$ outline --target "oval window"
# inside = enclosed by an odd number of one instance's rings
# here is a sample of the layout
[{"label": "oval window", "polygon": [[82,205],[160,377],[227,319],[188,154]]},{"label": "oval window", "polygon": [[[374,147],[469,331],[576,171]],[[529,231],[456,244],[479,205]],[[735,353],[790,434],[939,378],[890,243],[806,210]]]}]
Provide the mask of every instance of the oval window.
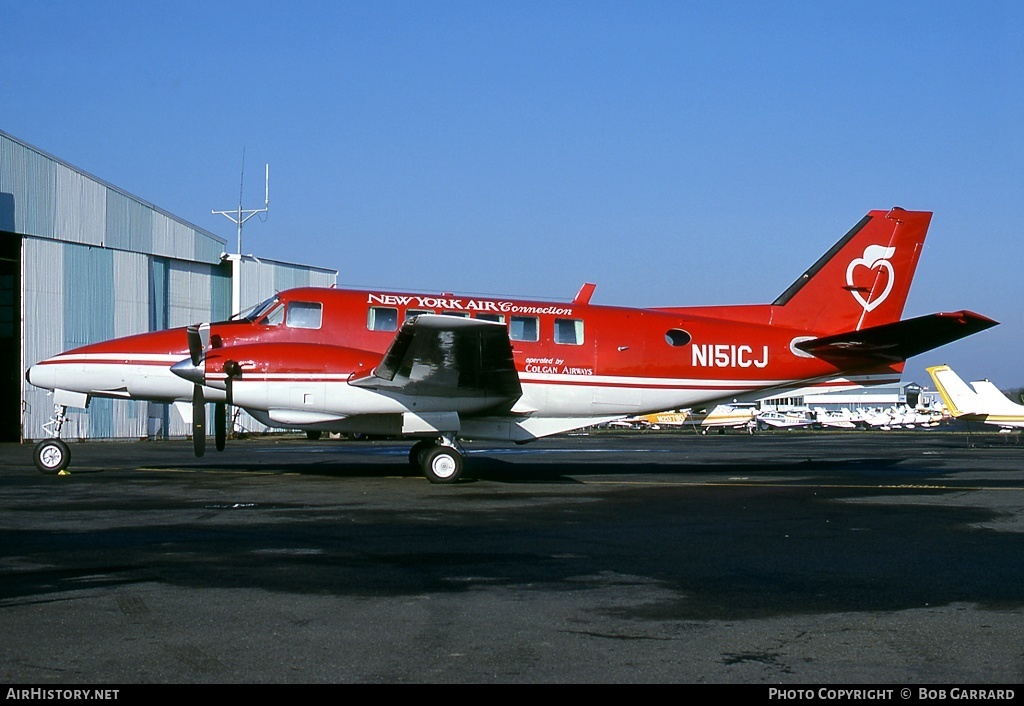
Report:
[{"label": "oval window", "polygon": [[692,339],[691,335],[686,331],[679,329],[671,329],[664,335],[668,344],[674,347],[679,347],[684,346],[690,343]]}]

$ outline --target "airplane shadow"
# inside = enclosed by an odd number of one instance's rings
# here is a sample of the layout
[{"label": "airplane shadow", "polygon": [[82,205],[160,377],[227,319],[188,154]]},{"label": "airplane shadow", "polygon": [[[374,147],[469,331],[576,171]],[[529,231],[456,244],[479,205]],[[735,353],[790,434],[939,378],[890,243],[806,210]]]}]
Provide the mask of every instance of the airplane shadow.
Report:
[{"label": "airplane shadow", "polygon": [[[487,450],[467,454],[465,474],[458,485],[485,481],[506,484],[578,484],[584,482],[581,478],[690,476],[721,473],[753,477],[777,474],[795,474],[801,477],[811,474],[844,477],[886,473],[905,461],[905,457],[887,457],[823,460],[816,459],[701,462],[649,461],[595,461],[589,458],[560,455],[558,460],[550,460],[550,454],[519,452],[514,460],[508,460],[503,453],[491,454]],[[235,461],[225,458],[212,461],[200,459],[181,464],[147,464],[146,471],[179,471],[185,468],[199,472],[253,474],[287,474],[341,478],[421,478],[423,474],[405,459],[405,449],[399,449],[397,453],[380,453],[369,459],[360,454],[314,458],[306,456],[291,458]],[[98,472],[87,468],[75,473]],[[901,468],[901,473],[916,472]]]},{"label": "airplane shadow", "polygon": [[[731,619],[795,613],[890,610],[963,602],[1016,607],[1024,604],[1024,565],[1017,561],[1022,537],[1002,510],[960,502],[953,475],[969,468],[970,457],[957,467],[915,462],[895,448],[860,458],[774,457],[740,450],[723,459],[711,454],[608,455],[583,448],[483,449],[469,453],[470,478],[452,488],[430,486],[407,461],[408,447],[398,444],[328,446],[321,450],[287,444],[187,459],[185,445],[146,449],[109,466],[110,448],[83,449],[83,480],[40,479],[32,470],[10,480],[6,491],[15,498],[21,486],[39,507],[31,513],[14,513],[0,536],[0,560],[35,569],[0,571],[0,599],[52,600],[81,591],[146,582],[190,588],[249,588],[281,593],[371,597],[436,595],[495,590],[559,593],[603,586],[601,577],[614,577],[633,593],[655,588],[650,599],[615,608],[631,620]],[[62,519],[43,527],[36,522],[41,511]],[[370,480],[366,483],[319,482],[317,478]],[[62,489],[39,500],[39,487]],[[314,482],[287,482],[286,474]]]}]

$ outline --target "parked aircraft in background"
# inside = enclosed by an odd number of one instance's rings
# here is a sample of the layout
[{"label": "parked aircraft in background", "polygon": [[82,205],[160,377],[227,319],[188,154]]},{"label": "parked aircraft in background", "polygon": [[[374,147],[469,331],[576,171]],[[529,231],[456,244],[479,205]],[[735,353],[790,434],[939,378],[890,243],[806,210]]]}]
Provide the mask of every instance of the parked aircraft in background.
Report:
[{"label": "parked aircraft in background", "polygon": [[736,401],[717,405],[709,411],[703,411],[693,414],[691,418],[693,425],[699,429],[701,434],[706,434],[713,429],[723,434],[727,429],[742,429],[752,434],[756,427],[755,416],[757,412],[756,403],[740,403]]},{"label": "parked aircraft in background", "polygon": [[752,432],[756,425],[754,420],[757,409],[757,403],[741,403],[735,402],[719,404],[710,409],[704,408],[695,410],[689,409],[648,414],[626,418],[622,421],[629,426],[639,425],[639,427],[658,429],[665,427],[691,427],[705,434],[711,429],[723,430],[733,428],[743,428]]},{"label": "parked aircraft in background", "polygon": [[751,402],[731,402],[717,405],[710,410],[706,409],[701,409],[691,413],[688,422],[702,433],[707,433],[714,428],[720,433],[725,433],[725,429],[741,429],[752,434],[757,426],[753,416],[757,414],[757,403]]},{"label": "parked aircraft in background", "polygon": [[915,408],[905,404],[883,408],[879,407],[866,409],[860,408],[854,413],[859,419],[859,424],[865,428],[886,430],[897,429],[929,428],[939,425],[943,419],[943,415],[940,410],[921,408]]},{"label": "parked aircraft in background", "polygon": [[863,414],[852,411],[848,409],[832,410],[827,410],[818,406],[814,411],[815,420],[815,424],[820,427],[826,429],[858,429],[863,423]]},{"label": "parked aircraft in background", "polygon": [[778,410],[767,410],[756,415],[757,425],[761,430],[776,429],[789,429],[810,427],[815,424],[816,418],[808,412],[801,410],[782,411]]},{"label": "parked aircraft in background", "polygon": [[680,410],[676,411],[670,411],[641,415],[630,419],[641,426],[655,428],[692,426],[694,423],[694,417],[690,410]]},{"label": "parked aircraft in background", "polygon": [[968,421],[976,421],[1010,430],[1024,427],[1024,406],[1011,401],[988,380],[975,381],[968,385],[948,366],[942,365],[926,368],[952,417]]},{"label": "parked aircraft in background", "polygon": [[940,409],[931,409],[923,407],[914,407],[904,404],[892,408],[892,427],[897,428],[911,429],[920,427],[927,428],[938,426],[945,417]]},{"label": "parked aircraft in background", "polygon": [[628,308],[591,305],[594,284],[586,284],[571,302],[537,302],[509,298],[305,288],[280,292],[246,315],[228,321],[137,335],[81,347],[39,362],[26,372],[29,383],[54,391],[54,437],[36,445],[36,465],[45,472],[59,472],[69,465],[69,449],[58,437],[67,406],[84,407],[92,397],[192,403],[196,455],[204,453],[207,403],[214,403],[216,448],[224,448],[226,405],[238,406],[266,425],[279,428],[401,436],[415,441],[408,458],[433,482],[453,482],[463,474],[464,460],[459,438],[523,442],[607,421],[666,409],[705,408],[724,400],[752,401],[769,390],[777,394],[808,386],[830,389],[898,383],[907,358],[996,325],[995,321],[966,310],[900,320],[932,214],[895,208],[870,212],[769,305]]}]

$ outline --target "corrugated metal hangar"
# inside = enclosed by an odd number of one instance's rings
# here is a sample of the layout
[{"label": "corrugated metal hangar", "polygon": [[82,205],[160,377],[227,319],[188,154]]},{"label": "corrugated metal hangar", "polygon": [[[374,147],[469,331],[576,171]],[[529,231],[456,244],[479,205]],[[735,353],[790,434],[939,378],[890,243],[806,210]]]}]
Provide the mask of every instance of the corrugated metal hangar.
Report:
[{"label": "corrugated metal hangar", "polygon": [[[24,369],[37,361],[78,346],[115,337],[228,318],[232,312],[232,276],[239,277],[240,309],[244,309],[281,290],[297,286],[334,286],[337,271],[235,255],[225,255],[225,240],[0,131],[0,442],[43,438],[54,407],[47,393],[26,383]],[[61,434],[65,439],[174,437],[186,435],[190,430],[170,405],[94,398],[87,410],[70,409]]]}]

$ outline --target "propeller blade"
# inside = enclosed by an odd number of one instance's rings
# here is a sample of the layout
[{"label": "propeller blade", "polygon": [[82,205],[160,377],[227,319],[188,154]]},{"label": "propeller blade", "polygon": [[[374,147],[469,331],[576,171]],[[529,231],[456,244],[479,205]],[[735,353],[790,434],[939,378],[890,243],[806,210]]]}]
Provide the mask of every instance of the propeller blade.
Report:
[{"label": "propeller blade", "polygon": [[223,451],[225,447],[226,435],[226,427],[227,423],[226,406],[224,403],[215,403],[215,439],[217,451]]},{"label": "propeller blade", "polygon": [[202,388],[199,384],[194,386],[192,403],[193,409],[193,440],[194,452],[196,457],[202,457],[205,452],[206,422],[206,414],[205,401]]},{"label": "propeller blade", "polygon": [[208,322],[198,325],[190,325],[186,329],[189,357],[171,366],[171,371],[177,375],[198,385],[205,385],[205,352],[210,338],[210,328]]},{"label": "propeller blade", "polygon": [[198,367],[205,358],[205,351],[209,343],[210,328],[208,323],[197,325],[188,326],[186,330],[190,357],[193,365]]}]

